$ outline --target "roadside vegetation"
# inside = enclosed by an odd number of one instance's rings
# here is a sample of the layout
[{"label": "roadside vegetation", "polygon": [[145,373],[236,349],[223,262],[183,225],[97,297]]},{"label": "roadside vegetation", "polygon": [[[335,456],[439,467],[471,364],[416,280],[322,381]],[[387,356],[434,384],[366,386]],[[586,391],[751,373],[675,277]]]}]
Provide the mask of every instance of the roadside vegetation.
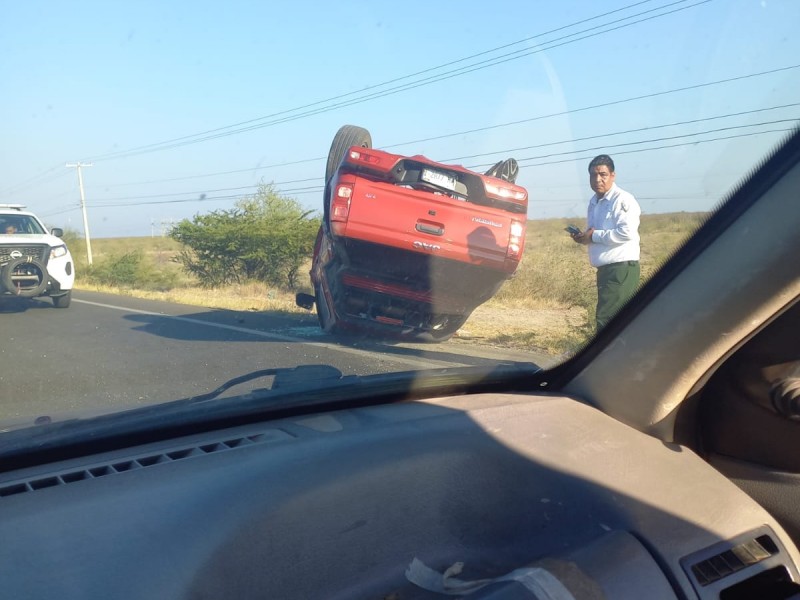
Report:
[{"label": "roadside vegetation", "polygon": [[315,237],[321,221],[313,211],[306,211],[296,200],[280,196],[271,185],[261,185],[256,194],[236,203],[233,209],[215,211],[180,222],[170,233],[170,237],[182,245],[177,259],[187,273],[195,276],[200,285],[211,288],[256,281],[281,289],[297,289],[301,267],[312,253]]},{"label": "roadside vegetation", "polygon": [[[319,221],[318,215],[306,212],[297,202],[279,197],[270,186],[263,186],[258,193],[227,211],[217,211],[178,223],[169,237],[92,239],[93,267],[88,267],[84,240],[72,231],[65,236],[76,261],[77,288],[101,291],[221,309],[274,312],[294,315],[314,323],[313,314],[294,305],[295,292],[311,292],[308,275],[313,244]],[[491,301],[479,307],[454,340],[466,343],[479,343],[537,350],[557,355],[574,351],[592,335],[595,298],[595,271],[589,266],[585,248],[573,243],[563,228],[575,219],[529,220],[524,258],[516,274]],[[647,279],[702,223],[708,213],[676,213],[643,216],[641,227],[643,280]]]}]

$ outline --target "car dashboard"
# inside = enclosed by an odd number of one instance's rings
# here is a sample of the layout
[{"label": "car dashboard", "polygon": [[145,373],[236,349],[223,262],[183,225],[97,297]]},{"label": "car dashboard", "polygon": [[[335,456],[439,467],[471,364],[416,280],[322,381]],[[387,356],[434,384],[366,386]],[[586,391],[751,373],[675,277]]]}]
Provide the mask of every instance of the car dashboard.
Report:
[{"label": "car dashboard", "polygon": [[685,446],[667,443],[633,429],[572,397],[544,394],[478,394],[350,409],[246,425],[2,474],[0,480],[0,587],[7,598],[118,599],[169,598],[442,598],[444,593],[475,598],[790,598],[790,580],[798,581],[798,552],[779,524],[759,505]]}]

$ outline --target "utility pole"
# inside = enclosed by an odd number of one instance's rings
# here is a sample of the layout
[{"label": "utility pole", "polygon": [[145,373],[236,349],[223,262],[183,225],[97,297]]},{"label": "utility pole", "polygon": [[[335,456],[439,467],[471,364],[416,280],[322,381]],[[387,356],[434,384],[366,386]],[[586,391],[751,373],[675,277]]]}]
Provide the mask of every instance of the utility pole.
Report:
[{"label": "utility pole", "polygon": [[67,163],[66,168],[76,168],[78,176],[82,211],[84,228],[88,263],[90,267],[93,263],[91,245],[85,199],[81,167],[92,167],[93,163],[79,163]]}]

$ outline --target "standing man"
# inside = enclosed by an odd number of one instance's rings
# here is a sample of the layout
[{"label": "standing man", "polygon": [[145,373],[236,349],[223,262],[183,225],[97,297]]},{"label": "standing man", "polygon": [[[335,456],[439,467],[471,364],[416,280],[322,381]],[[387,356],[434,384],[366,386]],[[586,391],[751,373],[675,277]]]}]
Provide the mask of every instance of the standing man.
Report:
[{"label": "standing man", "polygon": [[640,238],[638,232],[641,210],[633,195],[616,186],[614,161],[607,155],[599,155],[589,163],[590,188],[595,192],[589,201],[586,232],[571,234],[574,241],[588,246],[590,264],[597,269],[597,283],[598,297],[596,313],[596,327],[599,331],[636,291],[640,277]]}]

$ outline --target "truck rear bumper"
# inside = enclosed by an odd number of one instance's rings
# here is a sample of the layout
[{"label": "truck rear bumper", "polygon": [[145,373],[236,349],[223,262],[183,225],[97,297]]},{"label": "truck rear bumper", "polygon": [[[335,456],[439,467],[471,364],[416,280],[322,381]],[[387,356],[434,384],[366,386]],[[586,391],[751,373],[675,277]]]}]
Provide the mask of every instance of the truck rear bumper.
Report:
[{"label": "truck rear bumper", "polygon": [[337,244],[334,259],[324,266],[324,275],[321,281],[333,302],[333,310],[340,325],[370,326],[379,332],[417,335],[428,334],[435,340],[450,337],[466,320],[475,308],[493,296],[508,277],[508,273],[470,264],[392,248],[348,240],[343,244]]}]

